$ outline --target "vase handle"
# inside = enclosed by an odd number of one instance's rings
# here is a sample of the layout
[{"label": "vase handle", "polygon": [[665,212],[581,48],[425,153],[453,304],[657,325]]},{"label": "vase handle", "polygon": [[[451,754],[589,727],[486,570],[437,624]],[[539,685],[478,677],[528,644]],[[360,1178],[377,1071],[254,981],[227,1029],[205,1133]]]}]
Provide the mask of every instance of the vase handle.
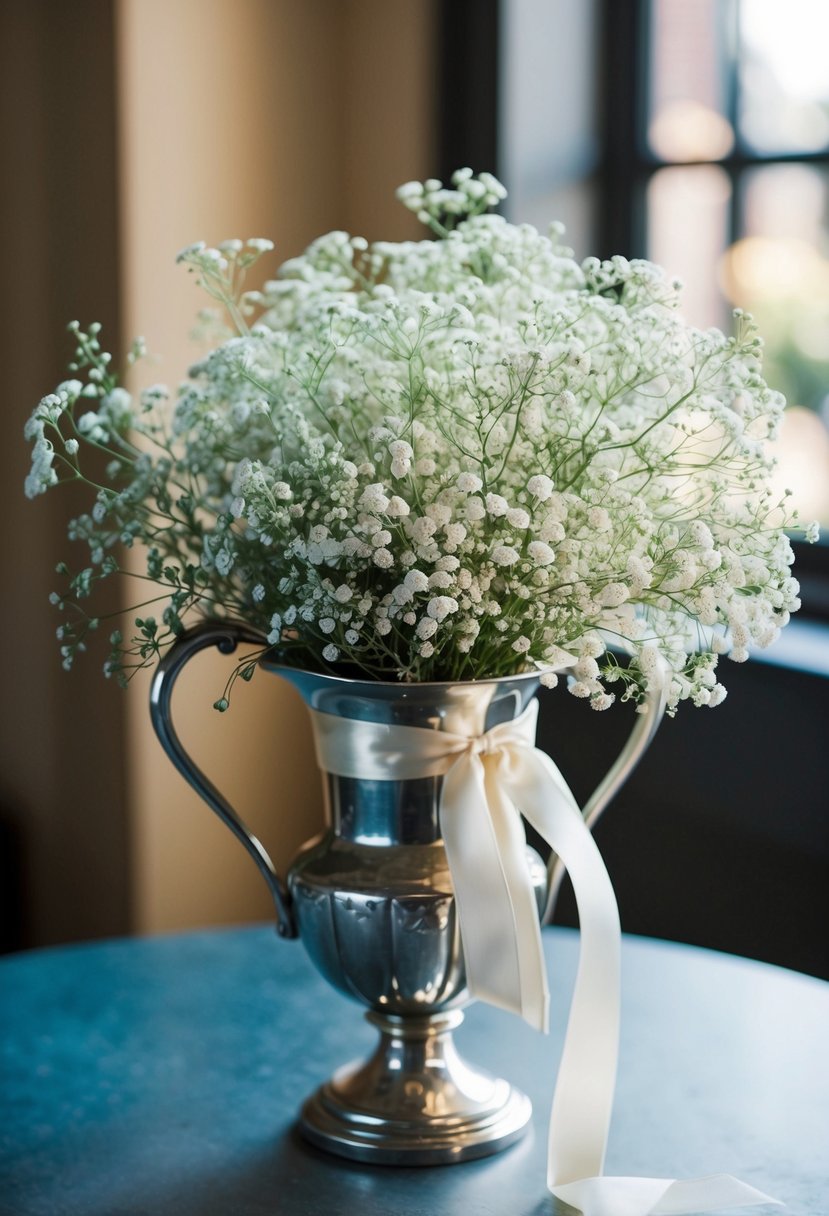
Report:
[{"label": "vase handle", "polygon": [[[637,714],[631,731],[616,760],[586,803],[583,812],[584,821],[591,830],[611,800],[630,776],[650,744],[663,717],[667,702],[667,692],[662,688],[649,690],[644,701],[645,713]],[[551,852],[547,865],[548,876],[546,904],[541,919],[542,926],[550,923],[565,872],[563,864],[557,854]]]},{"label": "vase handle", "polygon": [[167,755],[181,774],[240,841],[255,861],[267,884],[275,904],[277,919],[277,931],[283,938],[296,938],[298,931],[291,910],[290,896],[263,845],[189,756],[176,733],[171,716],[171,698],[176,679],[187,662],[200,651],[214,645],[225,655],[233,654],[239,642],[263,645],[263,636],[240,623],[207,621],[185,631],[160,660],[152,681],[150,695],[150,711],[153,727]]}]

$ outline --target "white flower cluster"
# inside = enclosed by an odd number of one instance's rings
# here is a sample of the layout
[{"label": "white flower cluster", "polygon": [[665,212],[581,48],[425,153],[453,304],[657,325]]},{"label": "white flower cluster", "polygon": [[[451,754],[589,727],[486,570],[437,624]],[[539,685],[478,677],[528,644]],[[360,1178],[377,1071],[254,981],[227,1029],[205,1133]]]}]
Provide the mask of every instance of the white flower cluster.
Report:
[{"label": "white flower cluster", "polygon": [[[116,543],[148,545],[148,576],[167,590],[164,627],[145,617],[131,652],[147,662],[178,629],[188,607],[240,617],[258,628],[285,661],[408,681],[475,679],[539,668],[553,684],[555,668],[573,667],[572,692],[600,710],[614,700],[606,685],[621,682],[623,698],[636,700],[667,672],[670,704],[716,705],[726,694],[714,675],[720,652],[742,661],[751,645],[767,646],[798,605],[785,505],[772,499],[765,441],[777,431],[784,403],[761,378],[759,342],[749,318],[738,314],[736,337],[690,328],[678,313],[676,288],[651,263],[621,259],[575,263],[554,226],[549,236],[484,212],[505,193],[495,178],[460,170],[449,189],[434,181],[401,187],[400,196],[442,239],[372,245],[337,231],[318,239],[260,292],[242,292],[241,273],[270,243],[231,241],[214,250],[195,244],[179,255],[229,313],[237,331],[191,370],[168,425],[160,387],[146,393],[138,411],[110,378],[94,334],[81,336],[77,366],[91,366],[86,389],[74,380],[39,405],[28,433],[36,444],[29,493],[54,483],[56,455],[67,476],[78,477],[77,444],[87,440],[111,453],[111,489],[99,490],[93,512],[74,523],[92,553],[85,586],[110,572]],[[75,417],[75,401],[97,396],[98,410]],[[155,452],[132,446],[130,427],[151,439]]]}]

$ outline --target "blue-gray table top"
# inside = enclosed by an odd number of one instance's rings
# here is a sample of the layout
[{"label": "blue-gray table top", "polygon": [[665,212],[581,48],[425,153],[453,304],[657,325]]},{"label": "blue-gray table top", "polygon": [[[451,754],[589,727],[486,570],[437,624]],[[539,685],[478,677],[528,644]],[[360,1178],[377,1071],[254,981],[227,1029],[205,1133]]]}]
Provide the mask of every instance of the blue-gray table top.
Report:
[{"label": "blue-gray table top", "polygon": [[[0,961],[0,1216],[444,1216],[550,1216],[554,1205],[545,1188],[546,1123],[577,957],[577,936],[568,930],[545,934],[553,1001],[551,1036],[543,1039],[510,1015],[478,1004],[470,1008],[456,1041],[465,1056],[518,1084],[534,1100],[533,1128],[520,1144],[492,1158],[451,1166],[405,1169],[356,1165],[319,1152],[299,1139],[292,1127],[301,1100],[345,1060],[369,1053],[376,1033],[363,1021],[359,1007],[338,995],[316,974],[300,946],[279,941],[271,928],[257,927],[67,947],[18,955]],[[791,1216],[826,1216],[829,1206],[829,984],[769,966],[683,946],[627,937],[625,941],[621,1065],[606,1172],[674,1177],[727,1171],[786,1201]]]}]

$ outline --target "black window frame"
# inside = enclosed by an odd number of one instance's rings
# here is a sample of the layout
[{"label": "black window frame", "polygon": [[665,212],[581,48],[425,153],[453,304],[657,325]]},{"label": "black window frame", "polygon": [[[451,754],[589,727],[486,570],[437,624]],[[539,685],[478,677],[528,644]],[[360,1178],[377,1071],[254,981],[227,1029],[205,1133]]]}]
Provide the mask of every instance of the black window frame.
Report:
[{"label": "black window frame", "polygon": [[[645,198],[650,177],[673,163],[655,155],[644,140],[650,60],[649,0],[596,0],[596,77],[600,156],[594,179],[596,195],[596,251],[601,258],[620,253],[630,256],[646,256]],[[438,56],[437,155],[438,173],[446,182],[456,167],[467,165],[499,173],[499,115],[501,95],[500,63],[505,0],[442,0],[438,7]],[[795,572],[803,587],[803,603],[800,618],[829,623],[829,539],[828,535],[813,545],[794,539]],[[731,182],[730,236],[738,232],[742,202],[741,179],[746,170],[770,164],[820,164],[829,169],[829,152],[764,154],[745,151],[736,140],[734,150],[717,160],[682,162],[683,166],[708,163],[723,168]],[[736,44],[739,0],[720,0]],[[737,91],[733,82],[729,95],[729,117],[736,133]],[[732,71],[732,82],[736,81],[736,65]]]},{"label": "black window frame", "polygon": [[[728,244],[740,235],[745,175],[753,169],[768,166],[798,164],[824,166],[829,174],[829,146],[821,152],[756,153],[740,145],[738,119],[738,60],[733,53],[729,71],[726,115],[735,133],[734,148],[720,158],[674,162],[659,156],[649,147],[646,138],[651,62],[650,0],[597,0],[597,16],[600,35],[597,51],[599,90],[598,106],[601,155],[597,179],[597,253],[604,258],[620,253],[632,257],[646,257],[647,243],[645,199],[649,182],[658,171],[674,166],[713,165],[727,173],[731,188]],[[815,545],[794,538],[795,572],[801,583],[803,604],[799,617],[829,623],[829,537],[825,536]],[[729,37],[736,51],[739,33],[739,0],[721,0],[720,17],[728,27]]]}]

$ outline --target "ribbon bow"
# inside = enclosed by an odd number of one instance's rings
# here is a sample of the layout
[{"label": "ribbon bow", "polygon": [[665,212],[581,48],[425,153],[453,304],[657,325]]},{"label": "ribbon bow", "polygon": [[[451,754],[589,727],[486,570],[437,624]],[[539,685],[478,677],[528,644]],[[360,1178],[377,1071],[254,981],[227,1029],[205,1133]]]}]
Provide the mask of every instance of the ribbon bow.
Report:
[{"label": "ribbon bow", "polygon": [[522,815],[554,850],[570,874],[578,908],[581,938],[579,963],[549,1125],[547,1182],[551,1193],[589,1216],[674,1216],[777,1201],[726,1174],[689,1181],[602,1176],[615,1087],[619,1040],[621,932],[615,895],[604,863],[573,795],[551,758],[534,746],[538,708],[535,699],[519,717],[475,737],[423,728],[353,720],[312,710],[318,762],[323,771],[353,778],[396,780],[443,775],[439,820],[454,886],[469,987],[473,996],[520,1015],[538,1030],[547,1031],[549,998],[538,911],[528,866]]}]

